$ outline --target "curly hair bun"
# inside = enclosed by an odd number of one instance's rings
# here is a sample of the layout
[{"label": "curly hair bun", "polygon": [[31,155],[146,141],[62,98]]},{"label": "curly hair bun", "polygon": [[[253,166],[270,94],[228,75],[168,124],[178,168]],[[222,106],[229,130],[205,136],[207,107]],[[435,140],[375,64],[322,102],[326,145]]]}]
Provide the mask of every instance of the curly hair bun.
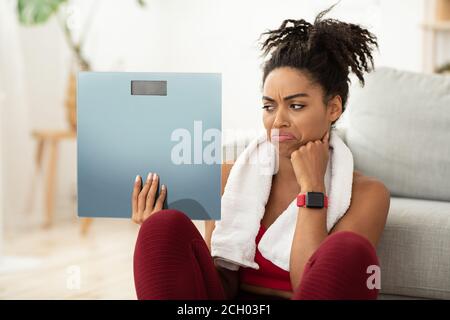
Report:
[{"label": "curly hair bun", "polygon": [[263,64],[263,84],[268,74],[274,69],[283,66],[293,67],[307,73],[312,81],[320,83],[324,89],[325,93],[324,101],[337,94],[341,95],[344,107],[348,94],[349,73],[353,72],[364,87],[364,72],[371,72],[374,68],[372,49],[378,48],[377,37],[359,25],[344,22],[331,18],[323,19],[324,15],[328,13],[335,5],[319,13],[312,24],[302,19],[298,20],[290,19],[284,20],[278,29],[265,32],[259,37],[267,36],[261,47],[264,56],[271,54],[270,59]]}]

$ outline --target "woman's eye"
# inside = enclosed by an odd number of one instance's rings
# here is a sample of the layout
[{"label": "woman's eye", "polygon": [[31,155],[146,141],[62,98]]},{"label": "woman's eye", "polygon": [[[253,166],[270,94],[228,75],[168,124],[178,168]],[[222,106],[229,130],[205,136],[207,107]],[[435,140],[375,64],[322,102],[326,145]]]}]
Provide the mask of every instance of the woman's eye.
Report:
[{"label": "woman's eye", "polygon": [[305,106],[301,104],[292,104],[291,107],[295,106],[294,107],[293,109],[295,110],[299,110],[303,108]]},{"label": "woman's eye", "polygon": [[261,107],[267,111],[272,111],[274,107],[270,105],[263,105],[265,106]]}]

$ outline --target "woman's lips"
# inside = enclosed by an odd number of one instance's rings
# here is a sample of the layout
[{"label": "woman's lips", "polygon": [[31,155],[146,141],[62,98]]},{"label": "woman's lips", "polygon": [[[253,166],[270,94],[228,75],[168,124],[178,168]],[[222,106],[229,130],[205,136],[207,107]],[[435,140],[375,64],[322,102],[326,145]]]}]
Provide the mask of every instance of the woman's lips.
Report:
[{"label": "woman's lips", "polygon": [[295,137],[293,135],[287,134],[281,134],[277,135],[272,135],[271,137],[272,141],[285,142],[283,141],[295,140]]}]

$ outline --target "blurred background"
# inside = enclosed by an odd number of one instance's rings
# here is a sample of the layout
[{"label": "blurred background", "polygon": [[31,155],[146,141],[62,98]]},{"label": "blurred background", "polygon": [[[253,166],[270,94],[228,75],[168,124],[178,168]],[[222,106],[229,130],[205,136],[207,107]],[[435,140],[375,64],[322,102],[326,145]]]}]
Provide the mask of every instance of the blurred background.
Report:
[{"label": "blurred background", "polygon": [[[107,219],[91,221],[76,218],[76,73],[81,70],[105,71],[222,72],[223,90],[223,129],[260,129],[261,59],[258,40],[262,32],[280,27],[282,20],[303,18],[311,22],[317,14],[337,1],[304,1],[172,0],[0,0],[0,252],[0,298],[51,299],[135,299],[132,269],[132,256],[138,227],[130,221]],[[378,37],[379,51],[374,52],[375,67],[384,66],[421,73],[444,73],[450,71],[450,4],[448,0],[343,0],[326,16],[365,26]],[[197,221],[200,231],[204,225]]]}]

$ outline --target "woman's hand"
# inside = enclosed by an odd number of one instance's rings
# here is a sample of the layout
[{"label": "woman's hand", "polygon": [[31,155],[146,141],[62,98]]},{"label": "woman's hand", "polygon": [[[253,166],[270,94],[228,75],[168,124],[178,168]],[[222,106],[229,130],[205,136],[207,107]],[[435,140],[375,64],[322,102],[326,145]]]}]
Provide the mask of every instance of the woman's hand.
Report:
[{"label": "woman's hand", "polygon": [[314,191],[317,192],[325,192],[325,184],[324,180],[329,157],[329,131],[324,135],[320,140],[310,141],[307,144],[302,146],[291,154],[291,161],[297,180],[302,192]]},{"label": "woman's hand", "polygon": [[141,177],[137,174],[135,181],[132,196],[132,220],[136,223],[141,224],[149,217],[155,212],[162,210],[164,200],[166,196],[167,190],[166,186],[164,185],[161,186],[161,190],[159,196],[155,201],[156,192],[158,188],[159,176],[155,173],[149,173],[146,181],[141,191]]}]

